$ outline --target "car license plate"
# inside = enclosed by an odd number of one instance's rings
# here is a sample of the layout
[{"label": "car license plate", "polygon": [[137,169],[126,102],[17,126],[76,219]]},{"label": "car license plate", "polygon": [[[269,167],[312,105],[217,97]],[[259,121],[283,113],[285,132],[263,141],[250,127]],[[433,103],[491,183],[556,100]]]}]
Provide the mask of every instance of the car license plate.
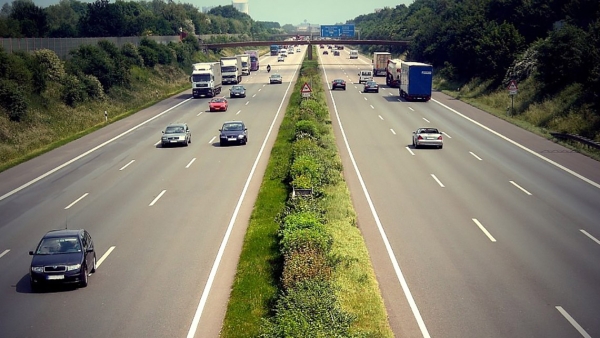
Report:
[{"label": "car license plate", "polygon": [[170,140],[171,143],[175,143],[179,140]]},{"label": "car license plate", "polygon": [[425,139],[432,140],[437,139],[434,137],[428,137]]},{"label": "car license plate", "polygon": [[51,280],[62,280],[64,279],[64,275],[50,275],[46,277],[48,278],[46,279]]}]

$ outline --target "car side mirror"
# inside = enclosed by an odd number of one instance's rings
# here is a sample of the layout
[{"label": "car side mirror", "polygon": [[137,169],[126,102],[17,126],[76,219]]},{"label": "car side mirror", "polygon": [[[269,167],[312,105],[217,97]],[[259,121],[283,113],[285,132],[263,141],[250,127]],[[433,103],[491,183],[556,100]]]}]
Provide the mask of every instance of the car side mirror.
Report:
[{"label": "car side mirror", "polygon": [[35,253],[33,251],[29,251],[29,255],[33,255]]},{"label": "car side mirror", "polygon": [[220,133],[222,130],[223,129],[219,129]]},{"label": "car side mirror", "polygon": [[166,133],[164,132],[166,131],[162,131],[162,134]]},{"label": "car side mirror", "polygon": [[416,131],[413,131],[412,134],[416,134]]},{"label": "car side mirror", "polygon": [[94,249],[92,248],[87,248],[86,252],[91,253],[89,252],[94,252]]}]

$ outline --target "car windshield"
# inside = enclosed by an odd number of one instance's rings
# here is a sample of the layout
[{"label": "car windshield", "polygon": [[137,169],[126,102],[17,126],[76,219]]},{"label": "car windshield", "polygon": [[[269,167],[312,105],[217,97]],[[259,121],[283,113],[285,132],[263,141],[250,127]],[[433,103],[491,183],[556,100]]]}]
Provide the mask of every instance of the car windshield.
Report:
[{"label": "car windshield", "polygon": [[61,238],[46,238],[42,240],[35,253],[39,255],[48,255],[70,253],[76,253],[82,251],[81,246],[77,237],[63,237]]},{"label": "car windshield", "polygon": [[421,128],[420,133],[435,134],[437,134],[440,132],[436,129],[432,128],[428,128],[426,129],[422,129]]},{"label": "car windshield", "polygon": [[279,78],[282,76],[278,74],[274,74],[270,76],[273,78]]},{"label": "car windshield", "polygon": [[367,85],[372,86],[378,84],[376,82],[370,81],[366,83]]},{"label": "car windshield", "polygon": [[184,127],[182,126],[168,126],[165,131],[165,134],[169,134],[184,133]]},{"label": "car windshield", "polygon": [[229,124],[225,124],[222,129],[224,130],[222,131],[242,131],[243,129],[243,125],[240,123],[231,123]]},{"label": "car windshield", "polygon": [[234,91],[240,91],[244,89],[242,86],[233,86],[232,89]]},{"label": "car windshield", "polygon": [[211,81],[211,75],[209,74],[194,74],[196,75],[192,75],[192,82],[207,82]]},{"label": "car windshield", "polygon": [[215,98],[210,101],[214,103],[216,102],[217,103],[225,102],[225,99],[221,98]]},{"label": "car windshield", "polygon": [[341,79],[338,79],[334,80],[334,82],[340,83],[345,82]]}]

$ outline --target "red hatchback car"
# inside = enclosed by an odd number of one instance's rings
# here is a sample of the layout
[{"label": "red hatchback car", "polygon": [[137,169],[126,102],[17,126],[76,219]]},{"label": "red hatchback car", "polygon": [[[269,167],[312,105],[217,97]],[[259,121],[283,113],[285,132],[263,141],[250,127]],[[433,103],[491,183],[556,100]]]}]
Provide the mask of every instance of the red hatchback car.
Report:
[{"label": "red hatchback car", "polygon": [[209,103],[209,108],[211,112],[218,111],[227,111],[228,107],[228,101],[223,97],[214,97]]},{"label": "red hatchback car", "polygon": [[334,79],[332,82],[331,90],[333,90],[337,88],[342,88],[340,89],[346,90],[346,84],[345,80],[341,79]]}]

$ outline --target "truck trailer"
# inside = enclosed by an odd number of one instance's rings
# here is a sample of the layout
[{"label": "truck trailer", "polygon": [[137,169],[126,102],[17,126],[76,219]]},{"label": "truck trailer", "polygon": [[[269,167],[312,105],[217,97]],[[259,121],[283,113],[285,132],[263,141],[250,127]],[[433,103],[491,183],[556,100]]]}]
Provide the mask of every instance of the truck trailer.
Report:
[{"label": "truck trailer", "polygon": [[223,83],[230,84],[237,84],[241,82],[241,59],[235,56],[230,57],[224,57],[220,59],[221,67],[222,79]]},{"label": "truck trailer", "polygon": [[373,57],[373,76],[384,76],[386,75],[387,67],[387,61],[391,58],[391,54],[388,52],[374,52]]},{"label": "truck trailer", "polygon": [[432,65],[416,62],[402,62],[400,82],[399,95],[409,101],[416,100],[430,101],[432,90],[432,76],[433,72]]},{"label": "truck trailer", "polygon": [[386,84],[390,87],[399,88],[401,71],[401,65],[403,61],[400,59],[389,59],[387,64],[386,71]]},{"label": "truck trailer", "polygon": [[193,64],[192,73],[190,77],[190,81],[192,84],[192,94],[195,99],[202,96],[213,97],[221,93],[222,85],[221,66],[219,62],[209,62],[207,63],[199,63]]},{"label": "truck trailer", "polygon": [[257,50],[248,50],[244,52],[249,55],[250,61],[250,71],[258,71],[260,67],[259,62],[259,51]]}]

